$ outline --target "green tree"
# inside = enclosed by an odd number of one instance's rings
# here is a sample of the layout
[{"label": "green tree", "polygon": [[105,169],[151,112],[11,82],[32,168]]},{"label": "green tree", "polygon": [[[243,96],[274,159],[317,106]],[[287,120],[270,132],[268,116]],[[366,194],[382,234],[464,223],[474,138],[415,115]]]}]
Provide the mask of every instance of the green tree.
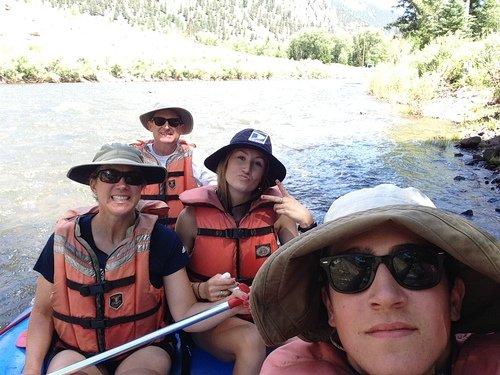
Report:
[{"label": "green tree", "polygon": [[478,39],[482,38],[491,33],[499,30],[500,26],[500,6],[498,0],[476,0],[471,2],[470,14],[471,16],[471,32],[474,38]]},{"label": "green tree", "polygon": [[387,26],[389,28],[395,28],[406,38],[412,39],[416,45],[420,48],[426,45],[437,36],[439,35],[439,17],[443,4],[443,0],[399,0],[396,7],[404,10],[403,14],[395,21]]},{"label": "green tree", "polygon": [[358,66],[374,66],[386,60],[388,55],[387,50],[387,45],[384,39],[378,32],[367,31],[356,35],[353,39],[353,46],[350,61],[351,65]]},{"label": "green tree", "polygon": [[311,31],[309,32],[305,32],[294,38],[290,43],[288,50],[288,57],[295,60],[307,59],[307,58],[320,60],[324,63],[330,63],[332,60],[332,37],[327,33],[319,31]]},{"label": "green tree", "polygon": [[439,11],[438,18],[439,21],[436,28],[436,36],[440,36],[454,33],[459,32],[467,32],[468,28],[467,21],[468,15],[465,9],[465,5],[463,0],[448,0]]},{"label": "green tree", "polygon": [[352,40],[345,37],[337,36],[332,36],[332,47],[331,56],[332,54],[331,62],[338,63],[346,65],[349,63],[349,59],[351,54],[351,48]]}]

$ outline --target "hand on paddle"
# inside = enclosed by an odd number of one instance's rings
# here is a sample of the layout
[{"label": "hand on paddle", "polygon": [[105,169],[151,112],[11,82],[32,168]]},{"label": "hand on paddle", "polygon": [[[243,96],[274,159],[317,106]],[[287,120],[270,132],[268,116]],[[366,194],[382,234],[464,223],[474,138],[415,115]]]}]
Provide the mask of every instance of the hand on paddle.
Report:
[{"label": "hand on paddle", "polygon": [[311,225],[315,221],[310,211],[292,196],[287,191],[282,182],[276,179],[276,184],[282,195],[281,197],[270,195],[261,195],[261,199],[274,203],[274,209],[277,214],[281,215],[285,215],[302,227],[305,228]]},{"label": "hand on paddle", "polygon": [[[201,284],[200,289],[200,296],[205,299],[211,302],[218,301],[227,297],[231,295],[232,291],[230,289],[236,288],[238,284],[237,284],[235,279],[231,277],[229,273],[222,274],[217,274]],[[233,296],[240,298],[240,294]]]}]

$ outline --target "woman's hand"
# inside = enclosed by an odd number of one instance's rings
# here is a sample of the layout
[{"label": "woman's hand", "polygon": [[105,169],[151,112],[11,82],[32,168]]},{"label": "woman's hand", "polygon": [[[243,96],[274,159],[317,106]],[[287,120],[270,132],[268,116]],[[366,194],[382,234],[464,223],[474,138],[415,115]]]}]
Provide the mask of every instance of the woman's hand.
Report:
[{"label": "woman's hand", "polygon": [[314,218],[309,210],[292,196],[288,193],[282,182],[276,179],[276,183],[283,197],[279,197],[270,195],[262,195],[261,199],[274,203],[274,209],[277,214],[281,215],[285,215],[299,225],[300,227],[305,228],[309,227],[314,222]]},{"label": "woman's hand", "polygon": [[205,282],[201,283],[200,288],[200,297],[207,300],[212,302],[221,300],[231,295],[231,291],[229,289],[235,288],[237,284],[234,278],[232,278],[228,272],[224,274],[217,274]]},{"label": "woman's hand", "polygon": [[[251,314],[250,303],[249,304],[250,294],[250,287],[247,286],[243,284],[239,284],[243,287],[242,288],[238,287],[236,287],[231,289],[231,293],[232,293],[230,297],[235,297],[243,301],[243,303],[239,306],[235,308],[234,307],[235,313],[235,315],[239,314],[243,315],[247,315]],[[245,287],[244,289],[243,286]]]}]

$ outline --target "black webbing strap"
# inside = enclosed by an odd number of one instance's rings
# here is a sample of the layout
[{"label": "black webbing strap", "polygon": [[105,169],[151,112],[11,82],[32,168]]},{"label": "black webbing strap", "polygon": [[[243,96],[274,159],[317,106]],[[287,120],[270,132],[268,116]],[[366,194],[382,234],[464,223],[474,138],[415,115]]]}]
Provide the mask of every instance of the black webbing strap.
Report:
[{"label": "black webbing strap", "polygon": [[167,181],[169,177],[177,177],[184,176],[184,171],[170,171],[172,172],[167,172]]},{"label": "black webbing strap", "polygon": [[275,232],[273,226],[268,226],[266,227],[248,229],[250,228],[238,228],[220,229],[198,228],[197,234],[203,236],[221,237],[233,239],[240,239],[247,238],[255,236],[259,236]]},{"label": "black webbing strap", "polygon": [[179,195],[158,194],[157,194],[153,194],[155,195],[141,195],[141,199],[148,200],[157,200],[166,201],[175,200],[179,200]]},{"label": "black webbing strap", "polygon": [[67,287],[71,289],[79,292],[83,297],[92,296],[103,294],[112,290],[113,289],[130,285],[135,282],[135,275],[111,281],[106,281],[100,285],[100,283],[88,285],[89,284],[81,284],[68,279],[66,279]]},{"label": "black webbing strap", "polygon": [[53,317],[62,321],[73,324],[79,325],[86,329],[102,329],[120,324],[127,323],[143,319],[150,316],[154,314],[159,310],[162,305],[162,300],[157,305],[151,309],[141,313],[132,315],[115,318],[106,318],[102,319],[90,318],[81,318],[62,314],[56,311],[53,311]]}]

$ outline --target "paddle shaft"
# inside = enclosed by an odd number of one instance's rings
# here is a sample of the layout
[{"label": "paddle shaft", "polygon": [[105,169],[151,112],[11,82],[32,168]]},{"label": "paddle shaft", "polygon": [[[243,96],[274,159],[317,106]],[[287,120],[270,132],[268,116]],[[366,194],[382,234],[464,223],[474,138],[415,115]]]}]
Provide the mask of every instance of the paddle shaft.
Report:
[{"label": "paddle shaft", "polygon": [[0,336],[14,327],[21,321],[27,318],[31,313],[32,308],[31,306],[27,308],[22,312],[10,323],[5,327],[0,330]]},{"label": "paddle shaft", "polygon": [[61,375],[70,374],[78,370],[94,365],[96,365],[106,360],[114,357],[141,346],[158,338],[182,329],[230,309],[241,304],[241,300],[237,298],[231,298],[231,299],[199,313],[168,326],[155,331],[137,339],[101,353],[46,375]]}]

